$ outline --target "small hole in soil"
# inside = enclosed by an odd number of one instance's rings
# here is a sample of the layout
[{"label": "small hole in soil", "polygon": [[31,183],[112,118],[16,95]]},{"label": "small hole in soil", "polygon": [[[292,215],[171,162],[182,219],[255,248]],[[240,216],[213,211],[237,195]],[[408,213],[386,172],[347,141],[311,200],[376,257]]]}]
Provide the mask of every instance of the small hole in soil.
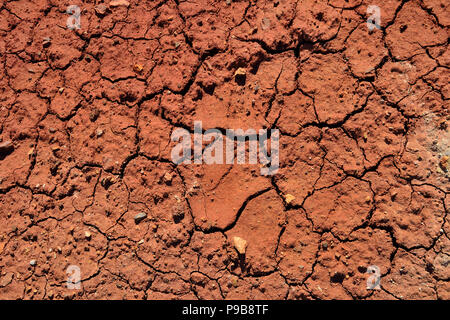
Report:
[{"label": "small hole in soil", "polygon": [[246,76],[244,75],[240,75],[235,77],[235,81],[238,85],[243,86],[245,86],[246,80]]},{"label": "small hole in soil", "polygon": [[173,211],[172,217],[173,215],[173,219],[175,223],[179,223],[183,220],[185,215],[183,211],[175,211],[174,213]]},{"label": "small hole in soil", "polygon": [[215,88],[215,84],[207,84],[209,85],[205,85],[204,84],[203,89],[205,92],[206,93],[210,95],[213,95],[214,93]]},{"label": "small hole in soil", "polygon": [[120,97],[121,102],[133,102],[138,98],[132,93],[127,92],[127,93],[122,94]]},{"label": "small hole in soil", "polygon": [[358,269],[359,272],[362,273],[366,273],[367,272],[367,268],[363,266],[359,266]]},{"label": "small hole in soil", "polygon": [[406,25],[404,25],[400,27],[400,33],[402,33],[407,30],[408,26]]},{"label": "small hole in soil", "polygon": [[330,281],[333,283],[342,283],[345,278],[345,275],[343,273],[337,272],[330,278]]}]

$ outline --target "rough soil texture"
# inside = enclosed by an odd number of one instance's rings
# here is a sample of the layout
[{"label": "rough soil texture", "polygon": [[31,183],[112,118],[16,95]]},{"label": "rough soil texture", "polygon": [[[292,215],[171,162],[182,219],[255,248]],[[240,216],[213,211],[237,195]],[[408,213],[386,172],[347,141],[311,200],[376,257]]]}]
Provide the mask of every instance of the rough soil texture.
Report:
[{"label": "rough soil texture", "polygon": [[[129,0],[129,5],[111,6],[110,1],[0,0],[0,299],[450,299],[450,178],[449,45],[450,9],[448,0],[399,1],[333,0],[264,1],[222,0],[159,1]],[[276,128],[280,130],[280,170],[275,176],[260,176],[259,165],[174,165],[171,161],[171,131],[181,126],[193,133],[193,122],[202,120],[204,128]],[[367,266],[377,265],[381,272],[381,290],[366,290]],[[68,290],[66,269],[71,265],[80,266],[82,290]],[[81,7],[81,29],[71,31],[66,26],[68,5]],[[367,31],[368,5],[381,7],[381,30]],[[247,241],[245,255],[239,255],[232,242],[235,236]],[[245,81],[234,81],[238,67],[246,70]],[[136,225],[134,217],[143,212],[147,216]]]}]

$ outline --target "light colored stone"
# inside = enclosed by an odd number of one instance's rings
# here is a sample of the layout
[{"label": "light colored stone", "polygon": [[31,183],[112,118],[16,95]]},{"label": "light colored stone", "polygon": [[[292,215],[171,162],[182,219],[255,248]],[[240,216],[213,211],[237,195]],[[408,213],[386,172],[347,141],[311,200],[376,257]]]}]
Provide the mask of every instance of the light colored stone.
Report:
[{"label": "light colored stone", "polygon": [[235,73],[234,75],[239,77],[240,75],[241,77],[246,75],[246,70],[243,68],[238,68]]},{"label": "light colored stone", "polygon": [[235,236],[234,238],[233,236],[233,241],[235,249],[237,250],[239,254],[245,254],[247,246],[247,241],[239,237]]},{"label": "light colored stone", "polygon": [[124,0],[112,0],[109,4],[110,7],[114,7],[125,6],[127,7],[131,4],[128,1]]},{"label": "light colored stone", "polygon": [[138,224],[142,221],[147,217],[147,214],[143,212],[141,212],[136,215],[135,215],[134,219],[136,224]]},{"label": "light colored stone", "polygon": [[288,204],[292,202],[294,199],[295,201],[295,196],[294,196],[290,194],[286,194],[285,199],[286,203]]}]

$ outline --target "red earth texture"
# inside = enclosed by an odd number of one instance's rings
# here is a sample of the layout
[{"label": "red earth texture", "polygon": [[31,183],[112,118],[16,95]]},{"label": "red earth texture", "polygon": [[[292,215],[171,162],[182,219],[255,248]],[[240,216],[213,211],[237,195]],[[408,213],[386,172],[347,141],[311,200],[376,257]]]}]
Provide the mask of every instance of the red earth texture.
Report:
[{"label": "red earth texture", "polygon": [[[450,2],[446,0],[153,0],[0,0],[0,299],[450,299],[450,107],[449,67]],[[194,121],[202,121],[203,129],[278,129],[280,168],[273,176],[260,175],[260,164],[173,164],[171,134],[177,127],[193,132]],[[369,266],[378,266],[380,289],[368,289]],[[379,6],[379,24],[370,31],[368,7]],[[66,10],[71,4],[79,7],[79,28],[68,27],[78,16]]]}]

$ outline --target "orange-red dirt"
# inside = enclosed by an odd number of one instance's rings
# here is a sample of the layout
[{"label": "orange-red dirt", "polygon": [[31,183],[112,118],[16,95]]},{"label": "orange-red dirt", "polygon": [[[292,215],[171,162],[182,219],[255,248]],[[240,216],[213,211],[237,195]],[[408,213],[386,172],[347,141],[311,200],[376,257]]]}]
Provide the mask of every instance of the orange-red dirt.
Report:
[{"label": "orange-red dirt", "polygon": [[[110,1],[0,0],[0,299],[450,299],[450,157],[449,67],[450,3],[446,0],[322,0],[245,1],[241,0],[129,0],[129,5],[110,5]],[[280,129],[280,169],[274,176],[260,176],[260,165],[175,165],[171,160],[171,132],[180,127],[193,132],[193,121],[202,121],[204,129]],[[367,267],[377,265],[381,272],[381,290],[366,289]],[[366,10],[370,4],[381,8],[381,29],[368,30]],[[81,29],[71,31],[66,24],[70,4],[81,7]],[[81,268],[81,289],[67,289],[68,266]],[[239,255],[234,246],[234,236],[246,241],[245,255]],[[234,73],[242,67],[246,76],[238,82]],[[146,218],[135,224],[135,215],[145,212]]]}]

